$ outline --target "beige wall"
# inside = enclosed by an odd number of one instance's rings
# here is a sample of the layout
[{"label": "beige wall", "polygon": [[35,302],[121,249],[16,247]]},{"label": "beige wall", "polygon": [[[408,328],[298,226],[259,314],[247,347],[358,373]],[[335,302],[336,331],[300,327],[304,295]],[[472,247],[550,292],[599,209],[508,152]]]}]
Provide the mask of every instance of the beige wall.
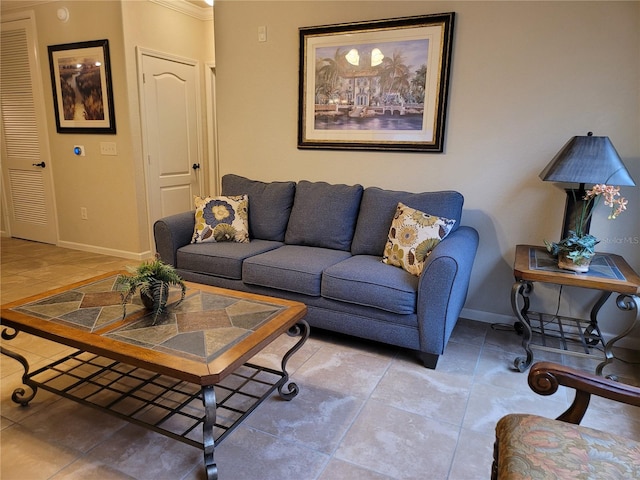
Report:
[{"label": "beige wall", "polygon": [[[564,204],[563,186],[542,182],[537,175],[571,136],[592,132],[610,137],[637,183],[640,177],[640,2],[574,2],[282,1],[216,0],[214,29],[216,42],[220,170],[222,174],[231,172],[262,180],[314,180],[417,191],[456,189],[465,195],[464,223],[479,229],[481,240],[465,314],[488,321],[511,321],[509,294],[513,282],[512,265],[516,243],[542,244],[544,239],[557,240],[561,227]],[[297,150],[298,69],[299,27],[434,13],[456,11],[456,20],[445,152],[437,154]],[[592,223],[592,233],[604,241],[601,250],[622,254],[636,271],[640,271],[640,202],[637,187],[623,189],[631,210],[612,223],[601,209]],[[581,306],[594,295],[585,291],[564,289],[561,313],[571,315],[585,313]],[[605,330],[618,332],[630,317],[608,307]],[[555,308],[557,289],[541,287],[537,289],[550,308]],[[257,42],[257,27],[267,26],[268,42]]]},{"label": "beige wall", "polygon": [[[21,2],[3,2],[2,13],[15,14],[27,9],[35,13],[41,71],[51,152],[51,159],[58,216],[59,245],[74,248],[136,258],[148,257],[153,249],[146,203],[146,187],[140,122],[136,56],[137,46],[169,54],[195,59],[201,63],[202,85],[204,90],[204,64],[214,60],[213,23],[143,0],[105,0],[51,1],[28,0]],[[117,135],[58,134],[56,130],[47,49],[48,45],[80,42],[107,38],[109,42],[117,131]],[[118,156],[100,155],[100,142],[116,142]],[[60,22],[55,14],[62,5],[69,10],[69,22]],[[77,157],[72,153],[73,145],[85,145],[86,157]],[[80,207],[87,207],[88,220],[80,219]],[[203,106],[202,126],[206,129],[205,110]],[[208,152],[205,142],[203,154],[205,159]],[[3,220],[2,231],[8,227]]]},{"label": "beige wall", "polygon": [[[118,2],[93,2],[71,1],[65,3],[71,18],[65,23],[59,21],[55,15],[60,3],[47,3],[34,6],[47,116],[58,218],[59,238],[60,244],[82,248],[91,246],[116,252],[140,252],[142,247],[137,229],[129,226],[138,224],[138,212],[135,202],[134,164],[131,160],[132,147],[128,112],[130,108],[126,93],[127,89],[123,66],[124,50],[121,13]],[[48,64],[47,46],[51,45],[87,41],[108,38],[110,51],[117,135],[57,134],[52,100],[52,88]],[[100,156],[100,145],[103,141],[117,142],[118,156]],[[85,145],[86,157],[78,157],[73,154],[73,145]],[[80,220],[80,206],[87,207],[88,220]]]}]

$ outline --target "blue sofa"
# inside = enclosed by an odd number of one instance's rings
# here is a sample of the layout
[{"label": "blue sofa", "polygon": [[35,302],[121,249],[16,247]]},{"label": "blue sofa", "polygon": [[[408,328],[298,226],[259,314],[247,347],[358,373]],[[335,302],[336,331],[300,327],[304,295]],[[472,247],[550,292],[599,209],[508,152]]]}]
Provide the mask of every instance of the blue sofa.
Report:
[{"label": "blue sofa", "polygon": [[[191,243],[194,232],[194,211],[186,212],[161,219],[154,224],[156,250],[163,261],[176,267],[178,273],[186,280],[237,290],[300,301],[308,306],[307,321],[311,326],[415,350],[426,367],[435,369],[439,356],[443,353],[465,302],[473,263],[478,245],[478,232],[471,227],[460,225],[464,196],[454,191],[414,193],[359,186],[334,185],[323,182],[262,182],[235,175],[225,175],[222,179],[222,196],[248,195],[249,243],[221,242]],[[403,269],[381,261],[398,202],[431,215],[456,220],[453,228],[426,258],[421,276],[412,275]]]}]

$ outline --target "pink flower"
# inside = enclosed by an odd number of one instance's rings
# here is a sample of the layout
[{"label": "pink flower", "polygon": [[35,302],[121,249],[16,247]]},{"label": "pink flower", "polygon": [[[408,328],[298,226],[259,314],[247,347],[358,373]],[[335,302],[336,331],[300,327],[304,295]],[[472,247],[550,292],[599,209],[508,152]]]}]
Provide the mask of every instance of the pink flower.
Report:
[{"label": "pink flower", "polygon": [[579,223],[576,227],[578,232],[582,232],[582,228],[584,224],[591,217],[592,211],[588,208],[593,201],[593,208],[597,203],[599,199],[597,197],[602,196],[605,205],[612,208],[608,218],[611,220],[616,219],[626,208],[628,201],[624,198],[615,198],[620,196],[620,187],[603,184],[595,184],[591,190],[587,190],[583,199],[585,202],[582,214],[579,219]]},{"label": "pink flower", "polygon": [[618,205],[617,206],[614,211],[610,214],[608,218],[610,219],[614,219],[624,211],[626,210],[626,205],[627,207],[628,201],[624,198],[623,197],[619,199],[614,203]]}]

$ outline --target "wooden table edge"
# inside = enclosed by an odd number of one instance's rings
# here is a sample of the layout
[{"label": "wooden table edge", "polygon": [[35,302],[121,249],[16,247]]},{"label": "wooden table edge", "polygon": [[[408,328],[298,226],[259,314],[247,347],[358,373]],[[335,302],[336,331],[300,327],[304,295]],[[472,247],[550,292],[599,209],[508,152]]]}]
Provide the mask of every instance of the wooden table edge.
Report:
[{"label": "wooden table edge", "polygon": [[[193,282],[185,282],[188,287],[202,291],[281,306],[288,309],[278,315],[286,315],[277,322],[268,321],[248,336],[208,363],[196,361],[105,337],[103,335],[122,326],[124,322],[114,322],[104,328],[91,332],[37,318],[11,310],[14,308],[118,275],[127,273],[126,271],[118,270],[89,278],[4,304],[0,308],[1,327],[13,329],[27,333],[73,348],[102,356],[130,365],[151,370],[161,374],[200,385],[211,385],[217,383],[263,349],[280,335],[290,329],[306,315],[307,306],[300,302],[221,288]],[[131,322],[141,317],[144,312],[137,312],[131,315]],[[249,348],[246,343],[257,343]],[[258,340],[250,338],[258,334]],[[68,336],[68,332],[73,332],[73,337]],[[248,348],[243,354],[241,348]]]},{"label": "wooden table edge", "polygon": [[640,277],[627,263],[621,255],[605,252],[597,252],[597,254],[606,255],[613,259],[617,267],[625,277],[625,281],[614,279],[605,279],[582,274],[555,272],[540,270],[530,270],[529,265],[529,252],[531,248],[547,251],[543,245],[516,245],[516,252],[513,269],[516,280],[552,283],[614,292],[624,294],[637,295],[640,291]]}]

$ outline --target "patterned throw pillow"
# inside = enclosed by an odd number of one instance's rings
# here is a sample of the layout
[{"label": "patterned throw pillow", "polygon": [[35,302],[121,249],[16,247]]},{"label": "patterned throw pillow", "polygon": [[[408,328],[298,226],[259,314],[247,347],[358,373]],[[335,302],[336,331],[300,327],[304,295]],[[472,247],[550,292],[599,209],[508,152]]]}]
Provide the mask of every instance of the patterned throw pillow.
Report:
[{"label": "patterned throw pillow", "polygon": [[438,243],[445,238],[455,224],[455,220],[433,216],[407,206],[399,202],[389,231],[387,243],[384,251],[383,262],[387,264],[397,266],[402,268],[411,274],[418,276],[422,273],[425,260]]},{"label": "patterned throw pillow", "polygon": [[192,243],[217,242],[234,242],[249,243],[248,222],[248,195],[224,196],[202,198],[195,195],[195,226]]}]

